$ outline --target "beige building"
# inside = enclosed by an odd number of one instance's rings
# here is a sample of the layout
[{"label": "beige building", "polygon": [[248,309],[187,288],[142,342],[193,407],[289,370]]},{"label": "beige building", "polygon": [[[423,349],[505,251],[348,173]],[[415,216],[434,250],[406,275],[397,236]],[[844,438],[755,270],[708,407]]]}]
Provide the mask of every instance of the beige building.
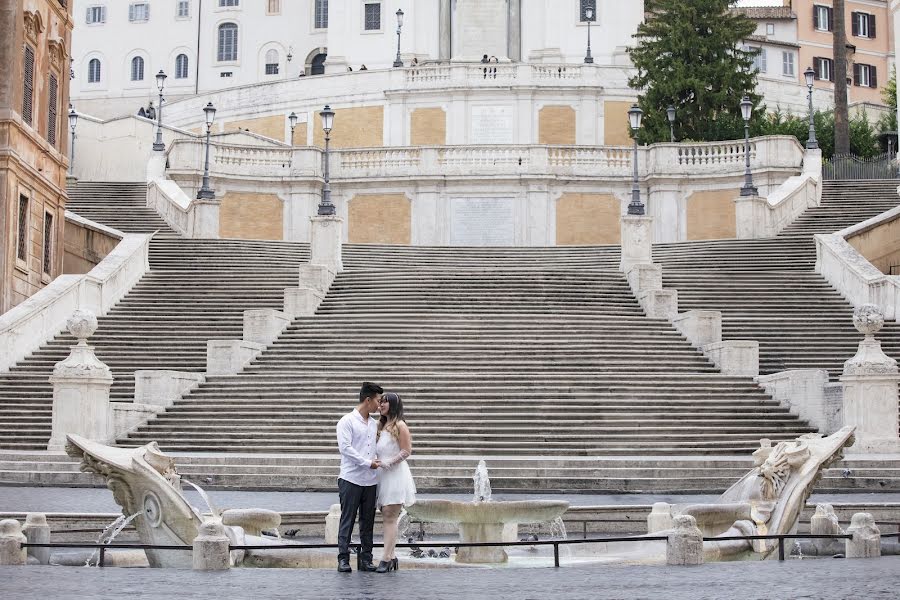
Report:
[{"label": "beige building", "polygon": [[3,242],[0,251],[0,313],[7,311],[33,294],[62,272],[66,173],[68,166],[67,110],[69,94],[72,17],[70,0],[0,0],[0,71],[4,74],[0,81],[0,210]]}]

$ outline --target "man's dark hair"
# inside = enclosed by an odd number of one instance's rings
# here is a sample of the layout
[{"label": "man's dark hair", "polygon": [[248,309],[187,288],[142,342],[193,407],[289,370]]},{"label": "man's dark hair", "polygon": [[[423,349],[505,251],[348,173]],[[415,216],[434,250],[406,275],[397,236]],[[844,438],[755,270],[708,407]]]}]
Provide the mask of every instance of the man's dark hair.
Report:
[{"label": "man's dark hair", "polygon": [[379,394],[383,394],[384,391],[382,387],[376,384],[369,382],[363,382],[360,391],[359,396],[360,402],[375,396]]}]

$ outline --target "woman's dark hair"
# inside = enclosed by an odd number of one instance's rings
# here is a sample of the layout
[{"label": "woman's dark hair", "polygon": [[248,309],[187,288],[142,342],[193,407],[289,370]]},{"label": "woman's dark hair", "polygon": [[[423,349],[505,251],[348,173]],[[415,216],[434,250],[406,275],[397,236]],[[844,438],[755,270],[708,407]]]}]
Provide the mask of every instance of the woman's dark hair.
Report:
[{"label": "woman's dark hair", "polygon": [[386,392],[382,397],[382,402],[387,402],[389,409],[387,414],[380,417],[378,429],[379,433],[384,430],[389,431],[395,438],[399,438],[399,432],[397,426],[398,423],[404,420],[403,415],[403,405],[402,400],[398,394],[393,392]]},{"label": "woman's dark hair", "polygon": [[360,390],[359,397],[360,402],[375,396],[379,394],[383,394],[383,388],[380,386],[371,382],[363,382]]}]

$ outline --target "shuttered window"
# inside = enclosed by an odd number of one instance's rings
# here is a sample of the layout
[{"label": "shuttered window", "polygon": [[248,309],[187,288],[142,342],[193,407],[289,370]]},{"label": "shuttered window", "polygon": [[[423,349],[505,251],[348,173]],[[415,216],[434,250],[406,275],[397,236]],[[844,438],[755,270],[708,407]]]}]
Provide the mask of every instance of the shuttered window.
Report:
[{"label": "shuttered window", "polygon": [[217,58],[219,62],[228,61],[234,61],[238,60],[238,26],[233,23],[225,23],[220,26],[218,32],[218,47]]},{"label": "shuttered window", "polygon": [[813,22],[815,30],[833,32],[833,11],[832,7],[821,5],[813,5]]},{"label": "shuttered window", "polygon": [[35,53],[33,48],[26,44],[24,51],[24,77],[23,94],[22,117],[24,122],[30,125],[33,125],[33,111],[34,79]]},{"label": "shuttered window", "polygon": [[55,74],[50,74],[49,78],[48,101],[48,116],[47,139],[51,145],[56,146],[57,140],[58,112],[58,80]]},{"label": "shuttered window", "polygon": [[19,205],[17,229],[17,259],[23,261],[27,260],[28,227],[29,205],[29,198],[21,194],[19,200]]},{"label": "shuttered window", "polygon": [[89,64],[88,73],[88,83],[99,83],[101,80],[101,63],[99,59],[94,58],[90,60]]},{"label": "shuttered window", "polygon": [[132,58],[131,65],[131,81],[142,81],[144,78],[144,59],[139,56]]},{"label": "shuttered window", "polygon": [[381,30],[381,3],[366,3],[364,6],[364,29],[367,31],[377,31]]},{"label": "shuttered window", "polygon": [[52,276],[53,242],[53,215],[49,213],[45,213],[44,217],[43,240],[43,252],[42,257],[43,273],[49,276]]},{"label": "shuttered window", "polygon": [[816,79],[826,81],[834,82],[834,77],[833,60],[828,58],[820,57],[816,57],[813,59],[814,65],[814,70],[816,73]]},{"label": "shuttered window", "polygon": [[315,8],[314,23],[316,29],[326,29],[328,26],[328,0],[315,0]]},{"label": "shuttered window", "polygon": [[188,58],[186,54],[179,54],[176,58],[175,79],[184,79],[188,78],[189,64]]}]

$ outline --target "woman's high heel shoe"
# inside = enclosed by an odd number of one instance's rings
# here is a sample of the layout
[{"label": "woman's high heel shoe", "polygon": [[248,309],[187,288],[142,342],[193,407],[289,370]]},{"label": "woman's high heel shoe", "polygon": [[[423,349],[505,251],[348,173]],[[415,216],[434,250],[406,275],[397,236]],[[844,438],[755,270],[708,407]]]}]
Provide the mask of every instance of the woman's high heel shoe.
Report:
[{"label": "woman's high heel shoe", "polygon": [[383,561],[385,560],[380,561],[378,566],[375,570],[376,573],[385,573],[393,569],[395,559],[390,561]]},{"label": "woman's high heel shoe", "polygon": [[397,558],[396,557],[392,559],[392,570],[396,571],[397,570],[399,569],[399,562]]}]

